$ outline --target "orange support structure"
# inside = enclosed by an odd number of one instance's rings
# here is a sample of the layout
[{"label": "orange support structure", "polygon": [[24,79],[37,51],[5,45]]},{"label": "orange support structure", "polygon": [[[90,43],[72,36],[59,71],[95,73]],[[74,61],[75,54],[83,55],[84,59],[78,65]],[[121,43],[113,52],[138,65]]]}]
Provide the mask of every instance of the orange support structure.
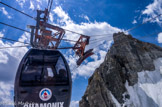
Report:
[{"label": "orange support structure", "polygon": [[[32,47],[36,48],[45,49],[70,49],[70,48],[74,50],[76,55],[79,56],[77,63],[78,66],[88,57],[94,54],[92,51],[94,50],[92,49],[91,49],[85,52],[85,48],[89,43],[90,36],[80,35],[80,37],[76,43],[73,47],[69,47],[59,48],[59,45],[61,41],[62,40],[65,33],[65,30],[57,26],[52,25],[47,23],[48,18],[47,15],[49,14],[47,9],[44,10],[46,11],[43,11],[37,10],[37,22],[36,26],[29,26],[31,29],[31,38],[30,40]],[[44,17],[42,18],[41,16],[43,13]]]},{"label": "orange support structure", "polygon": [[89,43],[90,36],[89,38],[89,36],[81,35],[79,39],[74,46],[73,50],[75,51],[76,55],[80,56],[79,57],[78,62],[77,60],[77,65],[79,65],[88,57],[94,54],[92,51],[94,50],[92,49],[89,50],[85,52],[84,53],[86,45],[90,44]]}]

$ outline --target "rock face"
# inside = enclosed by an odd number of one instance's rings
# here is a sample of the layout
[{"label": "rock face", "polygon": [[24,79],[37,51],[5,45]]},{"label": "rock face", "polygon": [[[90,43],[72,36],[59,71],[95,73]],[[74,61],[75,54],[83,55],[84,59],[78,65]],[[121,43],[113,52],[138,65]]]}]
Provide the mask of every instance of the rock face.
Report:
[{"label": "rock face", "polygon": [[152,44],[140,41],[134,38],[130,35],[124,35],[126,34],[120,32],[113,35],[114,43],[109,50],[106,56],[104,61],[100,66],[100,67],[96,69],[93,75],[89,78],[88,82],[88,86],[84,95],[79,103],[80,107],[117,107],[116,100],[121,107],[125,103],[124,98],[130,99],[130,95],[128,94],[123,94],[127,92],[125,85],[126,81],[127,81],[129,86],[131,86],[135,85],[138,81],[138,72],[140,72],[144,70],[153,71],[155,70],[154,60],[160,57],[162,57],[162,48]]}]

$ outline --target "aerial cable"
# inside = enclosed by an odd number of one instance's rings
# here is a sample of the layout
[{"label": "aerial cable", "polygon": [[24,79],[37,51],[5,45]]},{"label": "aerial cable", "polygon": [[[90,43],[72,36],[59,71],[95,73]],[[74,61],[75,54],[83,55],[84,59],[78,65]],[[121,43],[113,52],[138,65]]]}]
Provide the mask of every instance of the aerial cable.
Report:
[{"label": "aerial cable", "polygon": [[[37,19],[11,6],[10,6],[0,1],[0,3],[12,9],[14,9],[15,11],[19,12],[35,20]],[[0,22],[0,24],[6,25],[6,26],[12,27],[12,28],[18,29],[18,30],[24,31],[24,32],[27,32],[27,33],[32,33],[26,30],[1,22]],[[49,9],[48,17],[52,7],[53,0],[49,0],[49,3],[48,3],[48,9]],[[67,31],[68,31],[76,34],[83,35],[83,34],[69,30],[66,29],[63,29]],[[19,42],[22,43],[22,42],[19,41],[13,40],[7,38],[2,38],[2,39],[11,40],[11,41],[16,41],[16,42]],[[62,49],[68,49],[73,47],[64,47]],[[66,41],[72,41],[72,40],[68,40],[66,39]],[[24,47],[24,46],[19,46],[19,47]],[[6,47],[6,48],[11,48],[11,47]],[[76,41],[73,41],[73,42],[76,42]],[[97,35],[96,35],[97,36]],[[65,40],[65,39],[64,39]],[[23,42],[24,43],[24,42]],[[61,48],[60,49],[61,49]]]},{"label": "aerial cable", "polygon": [[[106,41],[102,39],[103,40],[99,39],[95,41],[90,41],[89,45],[90,43],[90,45],[95,44],[98,42],[101,42]],[[160,33],[161,32],[157,32],[155,33],[151,33],[153,34],[142,36],[144,37],[138,37],[141,38],[148,36],[152,36],[152,35]],[[105,40],[107,41],[109,41],[109,40]]]},{"label": "aerial cable", "polygon": [[74,66],[71,70],[71,72],[75,71],[80,67],[78,65],[74,65]]},{"label": "aerial cable", "polygon": [[32,33],[28,31],[14,26],[1,22],[0,23],[1,24],[17,29],[28,33]]},{"label": "aerial cable", "polygon": [[60,48],[56,48],[59,49],[77,49],[73,47],[58,47]]},{"label": "aerial cable", "polygon": [[[162,14],[158,14],[158,15],[146,21],[141,24],[138,24],[138,25],[127,30],[124,32],[128,32],[133,30],[139,27],[144,24],[145,24],[150,21],[156,19],[156,18],[161,16]],[[93,36],[91,37],[96,36],[109,35],[107,34],[102,34],[100,35],[91,35]]]},{"label": "aerial cable", "polygon": [[[1,4],[6,5],[8,7],[13,9],[31,18],[36,19],[33,17],[25,13],[20,11],[21,11],[15,8],[14,8],[12,6],[10,6],[2,2],[0,2]],[[0,22],[0,24],[2,24],[11,27],[15,28],[15,29],[21,30],[21,31],[24,31],[24,32],[31,33],[29,31],[11,25],[5,24],[6,23]],[[50,12],[52,6],[53,0],[49,0],[48,7],[49,8],[49,12]],[[85,35],[74,31],[71,31],[71,30],[65,29],[63,28],[64,30],[72,33],[74,33],[79,35]],[[94,35],[89,37],[93,37],[93,36],[100,36],[100,35]],[[71,41],[71,40],[66,40],[66,41]],[[107,35],[107,34],[103,34],[103,35]],[[73,41],[73,42],[76,42],[76,41]],[[88,35],[87,35],[88,36]],[[101,36],[102,36],[102,35]]]},{"label": "aerial cable", "polygon": [[89,45],[94,45],[95,48],[96,46],[96,44],[101,44],[105,41],[103,39],[102,41],[98,41],[90,43]]},{"label": "aerial cable", "polygon": [[[0,23],[1,24],[17,29],[28,33],[32,33],[28,31],[14,26],[1,22]],[[65,41],[77,42],[77,41],[66,39],[61,39]],[[18,42],[17,40],[16,42]]]},{"label": "aerial cable", "polygon": [[49,9],[50,1],[51,0],[48,0],[48,4],[47,9]]},{"label": "aerial cable", "polygon": [[33,17],[17,9],[4,3],[0,1],[0,4],[2,4],[12,9],[25,15],[35,20],[37,19]]},{"label": "aerial cable", "polygon": [[[107,42],[111,40],[99,40],[101,41],[90,42],[89,45],[93,45],[94,43],[94,47],[97,47],[99,45],[95,46],[96,43],[97,45],[99,43],[100,46],[104,41],[108,41]],[[101,42],[102,42],[102,43],[101,44]]]},{"label": "aerial cable", "polygon": [[[28,31],[14,26],[1,22],[0,23],[1,24],[17,29],[28,33],[32,33]],[[76,41],[67,39],[63,39],[61,40],[73,42],[78,42]],[[99,39],[94,39],[97,40],[103,39],[101,38]],[[90,41],[94,41],[95,40],[90,40]],[[106,38],[106,37],[105,36],[105,38]],[[17,42],[17,41],[16,40],[16,42]]]},{"label": "aerial cable", "polygon": [[29,43],[24,43],[24,42],[11,39],[10,38],[0,37],[2,39],[8,40],[11,41],[17,42],[25,44],[31,44]]},{"label": "aerial cable", "polygon": [[98,39],[103,39],[108,38],[113,36],[108,36],[110,37],[102,37],[91,39],[89,40],[91,41],[100,40]]},{"label": "aerial cable", "polygon": [[[61,29],[65,29],[64,30],[75,34],[82,35],[86,35],[84,34],[83,34],[70,30],[63,28]],[[97,36],[99,35],[95,35],[93,36]],[[87,35],[85,36],[89,36],[90,35]],[[91,36],[89,37],[94,37],[92,36],[94,35]]]},{"label": "aerial cable", "polygon": [[[67,29],[61,28],[64,29],[66,31],[76,34],[81,35],[85,35],[74,31],[72,31]],[[88,35],[87,34],[87,36],[88,36]]]},{"label": "aerial cable", "polygon": [[[103,44],[99,43],[98,45],[89,45],[91,49],[92,48],[93,49]],[[96,43],[95,42],[95,44],[96,44]]]},{"label": "aerial cable", "polygon": [[148,35],[146,35],[138,38],[146,38],[144,37],[155,35],[160,33],[161,32],[162,32],[162,31],[159,31]]},{"label": "aerial cable", "polygon": [[[156,18],[161,16],[162,14],[160,14],[152,18],[151,19],[144,22],[143,23],[129,29],[124,32],[128,32],[133,30],[139,27],[144,24],[145,24],[150,21],[156,19]],[[113,33],[109,33],[107,34],[95,35],[91,35],[91,37],[98,36],[100,36],[112,34]],[[68,30],[66,30],[73,33],[77,33],[76,32]],[[64,28],[64,30],[65,30],[65,29]]]},{"label": "aerial cable", "polygon": [[72,42],[78,42],[73,40],[68,39],[63,39],[61,40]]},{"label": "aerial cable", "polygon": [[91,37],[100,36],[102,36],[113,35],[113,33],[108,33],[106,34],[101,34],[95,35],[91,35]]},{"label": "aerial cable", "polygon": [[[100,43],[97,45],[95,47],[95,45],[91,48],[99,47],[97,46],[103,45],[103,43],[105,41],[101,41],[99,42],[103,42],[101,43]],[[96,41],[95,43],[92,43],[89,45],[94,44],[96,44]]]},{"label": "aerial cable", "polygon": [[162,15],[162,14],[158,14],[160,15],[155,15],[157,16],[153,17],[150,19],[140,24],[138,24],[138,25],[131,28],[125,31],[127,32],[131,31],[143,25],[144,24],[145,24],[150,21],[153,20]]},{"label": "aerial cable", "polygon": [[50,12],[52,7],[53,1],[54,0],[51,0],[50,6],[48,10],[50,14]]},{"label": "aerial cable", "polygon": [[[140,24],[125,31],[128,32],[133,30],[139,27],[142,25],[152,20],[157,18],[158,17],[161,16],[162,14],[160,14],[150,19],[150,20],[148,20],[142,23],[142,24]],[[0,3],[8,7],[13,9],[35,20],[37,19],[11,6],[8,5],[0,1]],[[49,12],[50,12],[52,6],[53,0],[50,0],[48,1],[48,8],[49,8]],[[71,31],[71,30],[65,29],[63,28],[65,31],[71,32],[71,33],[75,33],[75,34],[84,35],[84,34],[78,33],[79,32]],[[103,35],[107,35],[110,34],[109,32],[108,34],[101,34],[101,35],[93,35],[91,37],[94,37],[94,36],[103,36]],[[29,31],[25,31],[25,32],[28,32],[29,33]],[[2,24],[2,22],[0,22]],[[18,28],[20,30],[20,28]],[[8,26],[8,25],[7,25]],[[11,27],[11,26],[10,26]],[[13,26],[12,26],[13,27]],[[17,28],[16,28],[17,29]],[[22,30],[22,29],[21,29]],[[23,31],[24,31],[24,30]],[[88,35],[87,36],[88,36]]]},{"label": "aerial cable", "polygon": [[[11,25],[1,22],[0,23],[1,24],[17,29],[28,33],[32,33],[31,32],[17,27]],[[69,41],[78,42],[76,41],[65,39],[62,40]]]},{"label": "aerial cable", "polygon": [[[146,35],[142,37],[139,38],[142,38],[148,36],[152,36],[152,35],[160,33],[161,31],[153,33],[152,34]],[[131,42],[129,41],[125,41],[124,43],[120,43],[113,45],[116,46],[127,43],[127,42]],[[94,44],[96,44],[96,42],[91,42],[93,43],[89,43],[89,45]],[[94,46],[94,48],[99,46],[99,45],[103,45],[101,43],[100,44],[96,46]],[[103,40],[99,42],[105,41]]]},{"label": "aerial cable", "polygon": [[48,0],[48,6],[47,7],[48,11],[47,16],[47,20],[49,17],[49,16],[52,6],[53,0]]},{"label": "aerial cable", "polygon": [[102,38],[90,40],[90,42],[92,42],[100,40],[106,40],[107,38],[108,37],[103,37],[105,38]]},{"label": "aerial cable", "polygon": [[114,35],[112,34],[109,34],[105,35],[100,35],[102,36],[99,35],[95,36],[91,35],[90,37],[92,38],[93,36],[94,38],[101,37],[108,37]]},{"label": "aerial cable", "polygon": [[[98,41],[106,40],[110,40],[110,39],[102,38],[101,39],[97,39],[92,41],[91,39],[90,42],[90,43]],[[111,40],[112,40],[113,39],[111,39]]]},{"label": "aerial cable", "polygon": [[25,47],[29,47],[31,45],[25,45],[23,46],[17,46],[5,47],[0,47],[0,49],[4,49],[11,48],[18,48]]},{"label": "aerial cable", "polygon": [[102,41],[98,41],[90,43],[88,44],[90,45],[94,45],[95,48],[96,46],[96,44],[101,44],[105,41],[103,39]]},{"label": "aerial cable", "polygon": [[93,42],[105,40],[112,40],[114,38],[103,38],[101,39],[97,39],[89,42]]},{"label": "aerial cable", "polygon": [[91,44],[96,44],[107,40],[98,40],[100,41],[95,41],[88,43]]},{"label": "aerial cable", "polygon": [[[83,34],[70,30],[62,28],[63,29],[66,31],[76,34],[81,35],[86,35],[84,34]],[[102,36],[106,36],[112,34],[110,35],[114,35],[112,33],[109,33],[105,34],[96,35],[92,35],[89,37]],[[88,34],[87,36],[89,36]]]}]

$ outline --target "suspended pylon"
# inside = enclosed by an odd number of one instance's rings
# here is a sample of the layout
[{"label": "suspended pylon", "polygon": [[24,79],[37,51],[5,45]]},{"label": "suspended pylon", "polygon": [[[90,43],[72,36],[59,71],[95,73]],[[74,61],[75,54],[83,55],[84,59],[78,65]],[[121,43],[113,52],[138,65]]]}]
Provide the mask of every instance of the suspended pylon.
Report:
[{"label": "suspended pylon", "polygon": [[80,56],[79,57],[79,59],[77,61],[77,65],[79,65],[88,57],[94,54],[92,51],[94,50],[92,49],[87,50],[89,51],[84,52],[85,50],[86,45],[90,44],[89,43],[90,36],[89,38],[89,36],[81,35],[80,37],[74,46],[73,50],[75,51],[76,55]]}]

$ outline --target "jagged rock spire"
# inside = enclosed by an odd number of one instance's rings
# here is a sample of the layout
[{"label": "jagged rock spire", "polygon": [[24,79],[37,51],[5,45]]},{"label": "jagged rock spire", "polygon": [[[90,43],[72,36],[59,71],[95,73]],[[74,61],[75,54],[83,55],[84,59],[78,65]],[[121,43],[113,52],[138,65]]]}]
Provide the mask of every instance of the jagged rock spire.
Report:
[{"label": "jagged rock spire", "polygon": [[151,71],[155,70],[155,67],[153,61],[155,59],[162,57],[162,48],[153,44],[148,43],[140,41],[134,38],[130,35],[127,35],[122,32],[118,32],[120,33],[116,33],[113,35],[114,43],[109,50],[106,56],[104,61],[100,66],[100,67],[96,69],[94,73],[89,79],[88,85],[86,91],[79,104],[80,107],[115,107],[114,97],[121,105],[124,103],[123,97],[128,98],[129,100],[129,94],[125,94],[124,97],[123,94],[128,91],[127,90],[125,86],[126,81],[128,81],[129,85],[132,86],[138,82],[138,77],[137,73],[142,71],[143,70],[147,70]]}]

